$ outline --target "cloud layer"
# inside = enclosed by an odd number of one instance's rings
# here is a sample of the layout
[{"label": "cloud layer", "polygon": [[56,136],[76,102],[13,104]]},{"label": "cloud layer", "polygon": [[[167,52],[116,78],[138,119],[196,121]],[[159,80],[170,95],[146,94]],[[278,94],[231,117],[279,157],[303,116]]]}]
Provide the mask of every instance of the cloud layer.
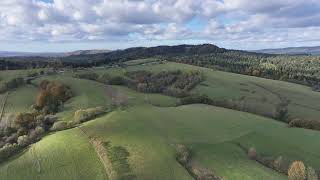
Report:
[{"label": "cloud layer", "polygon": [[261,0],[257,1],[247,0],[52,0],[0,0],[0,42],[5,43],[31,43],[35,42],[68,43],[101,42],[106,41],[116,43],[121,43],[131,41],[138,41],[142,44],[148,45],[148,41],[156,41],[160,44],[168,41],[177,42],[194,40],[217,43],[231,48],[250,49],[257,47],[266,47],[316,44],[320,38],[320,0]]}]

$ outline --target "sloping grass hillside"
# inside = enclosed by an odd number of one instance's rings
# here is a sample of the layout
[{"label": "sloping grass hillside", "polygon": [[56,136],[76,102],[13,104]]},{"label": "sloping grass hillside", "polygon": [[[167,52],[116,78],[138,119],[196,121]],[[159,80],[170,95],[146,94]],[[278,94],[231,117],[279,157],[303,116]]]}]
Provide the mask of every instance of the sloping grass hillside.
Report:
[{"label": "sloping grass hillside", "polygon": [[[21,179],[59,179],[63,180],[94,179],[107,179],[114,170],[120,176],[125,173],[138,179],[192,179],[189,173],[176,159],[176,145],[181,144],[190,149],[192,161],[197,165],[207,168],[218,176],[228,180],[249,179],[286,179],[285,175],[268,168],[257,162],[248,158],[247,153],[242,147],[256,149],[258,153],[273,157],[281,156],[291,160],[301,160],[316,169],[320,170],[320,158],[317,153],[320,148],[320,144],[316,142],[320,137],[320,132],[303,129],[291,128],[285,123],[253,114],[207,105],[196,104],[174,107],[179,99],[158,94],[150,94],[140,93],[122,86],[112,86],[88,80],[74,78],[74,72],[68,72],[59,75],[42,77],[34,81],[35,85],[44,79],[60,81],[70,86],[74,94],[72,98],[66,102],[58,115],[59,119],[63,121],[69,121],[73,119],[73,115],[76,110],[100,106],[109,106],[116,99],[120,97],[126,100],[126,108],[117,109],[110,113],[88,122],[77,128],[54,133],[47,136],[24,151],[0,165],[0,179],[12,180]],[[307,87],[290,83],[228,73],[192,66],[173,63],[155,63],[149,64],[144,61],[138,65],[134,65],[123,68],[98,68],[86,70],[100,74],[107,73],[113,76],[123,76],[127,71],[144,70],[155,72],[167,70],[201,70],[205,75],[205,80],[191,92],[199,94],[205,94],[211,98],[237,102],[248,108],[254,107],[259,112],[273,113],[277,105],[285,99],[288,103],[289,116],[314,119],[320,116],[319,107],[320,94],[312,91]],[[10,92],[6,112],[26,111],[33,103],[38,89],[30,84]],[[109,144],[105,148],[98,146],[101,144]],[[108,158],[111,163],[105,162]]]}]

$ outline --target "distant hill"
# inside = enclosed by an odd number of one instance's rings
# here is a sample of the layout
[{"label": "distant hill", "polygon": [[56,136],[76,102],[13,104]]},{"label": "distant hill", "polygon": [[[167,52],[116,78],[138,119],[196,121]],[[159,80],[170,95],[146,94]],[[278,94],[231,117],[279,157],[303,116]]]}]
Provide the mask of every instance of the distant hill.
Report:
[{"label": "distant hill", "polygon": [[109,50],[77,50],[79,51],[65,52],[52,52],[54,53],[48,52],[39,53],[35,52],[18,52],[4,51],[0,51],[0,57],[28,57],[32,56],[45,57],[63,57],[77,55],[86,55],[91,54],[106,53],[111,51]]},{"label": "distant hill", "polygon": [[0,57],[28,57],[32,56],[49,57],[61,57],[63,53],[44,53],[28,52],[18,52],[4,51],[0,51]]},{"label": "distant hill", "polygon": [[97,50],[93,49],[95,50],[81,50],[69,52],[63,53],[65,57],[66,56],[81,55],[89,55],[94,54],[107,53],[112,51],[110,50],[101,49],[103,50]]},{"label": "distant hill", "polygon": [[103,53],[85,54],[76,54],[63,58],[64,61],[87,61],[88,59],[93,60],[115,61],[122,60],[130,60],[142,58],[146,58],[158,56],[168,56],[191,55],[197,55],[217,53],[223,53],[229,50],[210,44],[203,44],[201,45],[187,45],[167,46],[145,47],[137,47]]},{"label": "distant hill", "polygon": [[253,51],[254,52],[260,53],[275,54],[280,54],[297,55],[320,55],[320,46],[316,46],[314,47],[290,47],[286,48],[272,49],[265,49]]}]

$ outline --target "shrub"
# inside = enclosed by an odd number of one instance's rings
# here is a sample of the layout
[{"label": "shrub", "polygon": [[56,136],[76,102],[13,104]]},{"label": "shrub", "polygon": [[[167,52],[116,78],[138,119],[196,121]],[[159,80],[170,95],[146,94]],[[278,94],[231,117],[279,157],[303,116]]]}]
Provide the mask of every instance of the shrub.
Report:
[{"label": "shrub", "polygon": [[19,136],[17,142],[19,146],[24,147],[30,144],[31,143],[29,137],[26,135],[22,135],[24,136]]},{"label": "shrub", "polygon": [[184,165],[186,165],[189,161],[191,157],[191,156],[190,152],[186,146],[182,145],[177,145],[176,150],[177,153],[176,156],[178,162]]},{"label": "shrub", "polygon": [[182,105],[191,104],[206,104],[211,105],[213,104],[213,100],[212,100],[206,95],[192,95],[181,99],[180,102]]},{"label": "shrub", "polygon": [[254,160],[267,167],[277,171],[281,173],[287,174],[289,168],[290,162],[290,161],[285,159],[281,156],[277,157],[279,158],[273,159],[275,158],[271,156],[267,156],[259,154],[258,154],[255,148],[251,147],[247,152],[248,157],[253,160]]},{"label": "shrub", "polygon": [[63,130],[70,128],[70,127],[68,123],[69,122],[63,121],[57,121],[59,122],[55,122],[51,128],[50,130],[54,131],[58,131]]},{"label": "shrub", "polygon": [[19,150],[19,148],[18,144],[14,143],[15,144],[6,144],[1,148],[0,149],[0,162],[2,162],[8,158]]},{"label": "shrub", "polygon": [[281,173],[282,173],[286,174],[289,168],[290,164],[290,162],[282,157],[283,156],[279,156],[279,157],[274,160],[273,159],[272,165],[272,169],[273,169]]},{"label": "shrub", "polygon": [[17,132],[18,136],[28,135],[26,134],[28,134],[28,130],[26,128],[22,127],[20,128],[19,128]]},{"label": "shrub", "polygon": [[40,139],[40,138],[45,132],[44,128],[39,126],[38,125],[35,129],[31,130],[30,129],[29,137],[32,142],[35,142]]},{"label": "shrub", "polygon": [[44,122],[47,124],[52,124],[58,120],[58,117],[54,115],[48,115],[44,116]]},{"label": "shrub", "polygon": [[313,168],[309,166],[307,169],[307,180],[318,180],[318,176],[314,168]]},{"label": "shrub", "polygon": [[320,130],[320,121],[314,120],[298,119],[294,119],[289,122],[289,126],[292,127],[306,128],[307,129]]},{"label": "shrub", "polygon": [[74,121],[78,123],[81,123],[92,119],[106,112],[106,109],[103,107],[94,107],[96,108],[82,109],[81,109],[75,112],[74,117]]},{"label": "shrub", "polygon": [[290,166],[288,170],[288,176],[289,180],[305,180],[306,178],[306,169],[304,163],[300,161],[294,161]]},{"label": "shrub", "polygon": [[248,151],[248,156],[250,159],[255,160],[257,157],[257,152],[255,148],[251,147]]},{"label": "shrub", "polygon": [[287,122],[288,118],[288,102],[283,102],[279,104],[279,106],[278,104],[276,108],[273,117],[274,115],[274,119],[276,119],[280,121]]},{"label": "shrub", "polygon": [[5,142],[8,143],[16,143],[18,138],[18,137],[17,133],[14,133],[12,134],[8,137],[7,137]]}]

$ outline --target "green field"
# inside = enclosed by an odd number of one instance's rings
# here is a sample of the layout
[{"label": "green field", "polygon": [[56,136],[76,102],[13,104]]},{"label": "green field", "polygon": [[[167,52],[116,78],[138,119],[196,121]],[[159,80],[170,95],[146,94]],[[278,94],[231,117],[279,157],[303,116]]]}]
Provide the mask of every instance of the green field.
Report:
[{"label": "green field", "polygon": [[94,179],[107,179],[101,163],[96,155],[94,150],[86,137],[82,135],[80,131],[76,129],[71,130],[68,130],[51,135],[45,138],[39,142],[33,145],[25,152],[14,157],[7,163],[1,165],[0,173],[1,175],[0,179],[24,180],[48,179],[54,180],[59,179],[77,179],[81,180]]},{"label": "green field", "polygon": [[183,70],[199,70],[205,73],[206,80],[193,90],[194,93],[205,94],[212,98],[233,100],[241,104],[245,107],[251,108],[255,108],[257,112],[267,113],[266,114],[273,113],[277,104],[281,102],[280,98],[285,98],[289,100],[288,110],[290,118],[296,118],[313,119],[317,120],[320,116],[320,93],[312,91],[310,87],[286,82],[266,79],[230,73],[188,65],[169,62],[163,64],[130,66],[126,68],[96,69],[90,70],[99,73],[109,73],[115,75],[123,75],[126,71],[145,70],[155,72],[174,70],[180,69]]},{"label": "green field", "polygon": [[[191,149],[193,161],[213,171],[219,176],[229,180],[286,179],[287,177],[248,158],[246,152],[238,146],[239,143],[247,148],[254,147],[260,153],[275,157],[282,156],[291,160],[301,160],[316,169],[320,169],[320,158],[317,153],[320,148],[320,143],[316,142],[320,135],[318,131],[294,128],[289,128],[287,124],[271,119],[248,113],[206,105],[198,104],[174,107],[179,99],[158,94],[148,94],[140,93],[122,86],[111,86],[88,80],[72,78],[73,73],[67,72],[63,74],[39,78],[34,82],[39,83],[42,79],[56,80],[69,85],[74,93],[73,97],[65,103],[61,112],[57,114],[60,120],[69,121],[73,119],[74,112],[79,109],[101,106],[109,107],[112,102],[113,92],[120,96],[124,96],[128,101],[128,107],[124,109],[119,109],[80,126],[90,137],[94,137],[104,142],[108,142],[115,146],[121,146],[129,152],[128,161],[133,174],[139,179],[192,179],[187,170],[178,163],[175,158],[175,145],[182,144]],[[167,70],[200,70],[204,72],[206,79],[191,92],[199,94],[205,94],[212,98],[237,101],[245,106],[257,108],[257,112],[272,113],[283,97],[289,100],[289,116],[313,119],[320,117],[320,93],[312,91],[309,87],[290,83],[259,78],[229,73],[187,65],[167,62],[163,64],[147,64],[148,60],[136,60],[125,68],[94,68],[81,71],[92,71],[99,74],[106,73],[113,75],[123,75],[126,71],[145,70],[156,72]],[[82,134],[78,128],[74,128],[48,135],[40,141],[32,145],[26,150],[8,161],[0,165],[0,179],[12,180],[21,179],[59,179],[63,180],[94,179],[108,179],[103,164],[99,158],[97,153],[90,143],[90,139]],[[11,91],[5,113],[14,113],[27,111],[34,102],[37,91],[36,87],[29,85]]]}]

